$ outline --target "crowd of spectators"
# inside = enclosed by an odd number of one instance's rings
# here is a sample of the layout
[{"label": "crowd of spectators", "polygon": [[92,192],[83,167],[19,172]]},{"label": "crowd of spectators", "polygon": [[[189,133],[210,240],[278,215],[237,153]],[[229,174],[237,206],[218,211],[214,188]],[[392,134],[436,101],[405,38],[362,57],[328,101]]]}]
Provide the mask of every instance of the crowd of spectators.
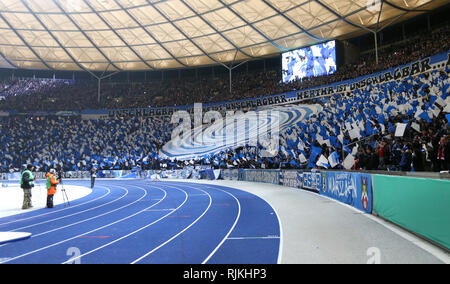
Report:
[{"label": "crowd of spectators", "polygon": [[[142,169],[180,168],[190,165],[206,165],[216,168],[252,168],[275,169],[343,168],[348,157],[352,159],[349,169],[362,170],[425,171],[448,171],[450,166],[449,122],[446,116],[450,103],[450,83],[448,68],[444,71],[435,71],[398,81],[389,82],[342,94],[310,100],[309,104],[320,104],[323,110],[304,121],[298,122],[280,133],[280,147],[273,157],[261,157],[262,145],[231,148],[225,151],[190,161],[180,161],[161,158],[159,149],[170,140],[173,128],[169,116],[149,117],[108,118],[95,120],[84,120],[80,117],[39,117],[13,116],[0,118],[0,171],[5,172],[19,171],[25,164],[35,164],[37,171],[46,171],[52,167],[68,171],[88,171],[94,164],[101,170],[128,170],[138,167]],[[319,165],[321,155],[328,161],[333,154],[337,155],[338,164]],[[406,124],[406,131],[397,137],[396,130],[398,123]]]},{"label": "crowd of spectators", "polygon": [[69,80],[41,79],[32,79],[22,78],[12,79],[10,78],[0,82],[0,93],[5,99],[7,98],[37,93],[44,92],[48,92],[54,89],[58,89],[71,84]]},{"label": "crowd of spectators", "polygon": [[[272,157],[261,158],[262,146],[233,148],[223,152],[196,160],[182,161],[162,159],[159,155],[159,149],[169,140],[173,126],[170,122],[170,117],[139,117],[84,120],[80,117],[31,117],[22,116],[0,117],[0,172],[18,171],[26,164],[34,164],[38,170],[45,171],[51,168],[60,168],[66,171],[87,171],[93,164],[105,170],[141,168],[146,169],[160,169],[161,165],[178,168],[188,165],[206,165],[217,168],[343,168],[345,159],[351,157],[351,168],[357,170],[427,171],[448,171],[450,166],[450,142],[448,117],[445,110],[450,103],[450,83],[448,66],[444,71],[436,71],[351,92],[313,100],[308,103],[322,105],[323,111],[281,133],[280,150]],[[419,40],[413,39],[385,47],[380,50],[378,65],[374,63],[373,53],[369,53],[356,65],[345,65],[332,75],[310,78],[286,84],[280,83],[280,72],[275,70],[253,73],[240,73],[233,77],[233,92],[229,93],[229,82],[227,77],[207,77],[194,80],[169,80],[134,83],[103,83],[101,102],[97,101],[97,84],[67,80],[23,79],[8,79],[0,82],[0,110],[34,111],[39,110],[68,110],[126,108],[157,106],[188,105],[197,102],[205,103],[255,97],[324,85],[368,74],[393,67],[450,49],[448,40],[449,28],[445,27],[430,34],[419,35]],[[339,162],[335,165],[318,165],[318,161],[323,156],[328,162],[331,156],[338,157]],[[396,126],[400,123],[407,125],[404,134],[395,136]],[[360,128],[355,138],[353,131],[356,127]]]},{"label": "crowd of spectators", "polygon": [[84,120],[79,117],[38,117],[32,118],[20,116],[15,116],[0,119],[0,172],[19,171],[24,164],[33,164],[38,171],[47,171],[52,168],[56,168],[66,171],[88,171],[94,163],[101,169],[127,170],[138,165],[146,168],[151,167],[154,160],[157,156],[158,151],[166,141],[170,139],[171,131],[165,129],[171,125],[169,117],[137,118],[130,119],[115,118],[100,120]]},{"label": "crowd of spectators", "polygon": [[[262,151],[264,147],[241,147],[237,149],[231,149],[207,160],[207,164],[220,168],[297,169],[325,168],[361,170],[408,171],[450,171],[450,122],[448,117],[450,101],[450,82],[447,71],[434,72],[396,82],[389,83],[374,89],[369,88],[331,97],[312,100],[311,103],[317,103],[325,107],[321,113],[313,116],[307,121],[293,126],[281,134],[280,149],[274,157],[261,158],[254,154]],[[351,124],[351,128],[357,128],[358,137],[352,137],[347,123]],[[337,165],[331,165],[329,159],[334,152],[338,160]],[[398,124],[405,124],[405,132],[397,135]],[[328,163],[323,166],[317,163],[322,154]],[[349,167],[344,167],[344,160],[351,156]]]}]

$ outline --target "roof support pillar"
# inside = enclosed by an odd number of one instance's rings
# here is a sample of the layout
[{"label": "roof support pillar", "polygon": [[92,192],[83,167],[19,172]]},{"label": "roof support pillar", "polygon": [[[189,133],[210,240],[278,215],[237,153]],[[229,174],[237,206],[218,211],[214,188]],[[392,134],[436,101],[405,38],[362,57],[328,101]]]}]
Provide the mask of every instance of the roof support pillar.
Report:
[{"label": "roof support pillar", "polygon": [[375,48],[375,60],[377,65],[379,64],[378,51],[378,47],[377,32],[372,33],[374,34]]}]

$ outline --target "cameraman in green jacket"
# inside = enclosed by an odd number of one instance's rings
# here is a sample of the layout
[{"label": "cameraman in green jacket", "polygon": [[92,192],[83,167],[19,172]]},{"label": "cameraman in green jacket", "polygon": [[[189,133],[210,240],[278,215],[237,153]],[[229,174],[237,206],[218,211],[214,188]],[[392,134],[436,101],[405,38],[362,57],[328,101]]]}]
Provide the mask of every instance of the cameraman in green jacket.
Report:
[{"label": "cameraman in green jacket", "polygon": [[33,165],[27,165],[27,167],[22,173],[21,182],[20,180],[20,185],[24,192],[24,197],[22,209],[28,209],[32,207],[31,196],[32,196],[31,191],[31,190],[34,186],[34,182],[35,178],[32,173],[33,167]]}]

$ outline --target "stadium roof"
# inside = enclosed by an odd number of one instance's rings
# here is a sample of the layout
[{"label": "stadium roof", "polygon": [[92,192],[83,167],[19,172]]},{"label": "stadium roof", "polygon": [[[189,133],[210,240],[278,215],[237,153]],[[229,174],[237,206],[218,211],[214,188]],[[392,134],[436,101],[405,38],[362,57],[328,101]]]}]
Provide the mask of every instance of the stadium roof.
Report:
[{"label": "stadium roof", "polygon": [[445,0],[217,0],[26,0],[0,0],[0,68],[103,71],[152,70],[211,65],[248,60],[278,54],[284,51],[332,39],[340,39],[381,29],[387,25],[436,8],[449,2]]}]

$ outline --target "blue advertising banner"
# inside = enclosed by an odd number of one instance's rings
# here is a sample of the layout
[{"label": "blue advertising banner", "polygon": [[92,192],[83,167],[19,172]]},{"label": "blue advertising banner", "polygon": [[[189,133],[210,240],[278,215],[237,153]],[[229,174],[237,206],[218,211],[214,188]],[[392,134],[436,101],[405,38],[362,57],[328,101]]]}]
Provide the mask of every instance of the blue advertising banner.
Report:
[{"label": "blue advertising banner", "polygon": [[[213,170],[215,169],[204,169],[206,170],[201,170],[199,171],[200,177],[200,179],[212,180],[216,180],[219,179],[221,172],[221,170],[219,169]],[[182,177],[185,178],[189,178],[187,177]]]},{"label": "blue advertising banner", "polygon": [[296,170],[281,170],[280,173],[280,180],[279,178],[280,185],[297,188],[301,188],[302,184],[301,179],[301,173],[303,172]]},{"label": "blue advertising banner", "polygon": [[243,175],[244,181],[255,182],[259,182],[275,184],[279,184],[280,178],[280,171],[278,170],[244,170]]},{"label": "blue advertising banner", "polygon": [[372,177],[370,174],[346,172],[326,172],[326,182],[320,192],[320,194],[350,205],[364,212],[368,213],[372,213],[373,188]]},{"label": "blue advertising banner", "polygon": [[238,180],[239,176],[239,170],[237,169],[223,169],[221,172],[221,178],[225,180]]},{"label": "blue advertising banner", "polygon": [[302,188],[303,182],[303,171],[298,170],[300,171],[297,172],[297,180],[298,188]]},{"label": "blue advertising banner", "polygon": [[325,181],[325,172],[318,171],[314,170],[310,171],[304,171],[302,175],[302,188],[305,189],[313,190],[314,191],[319,192],[323,189]]}]

